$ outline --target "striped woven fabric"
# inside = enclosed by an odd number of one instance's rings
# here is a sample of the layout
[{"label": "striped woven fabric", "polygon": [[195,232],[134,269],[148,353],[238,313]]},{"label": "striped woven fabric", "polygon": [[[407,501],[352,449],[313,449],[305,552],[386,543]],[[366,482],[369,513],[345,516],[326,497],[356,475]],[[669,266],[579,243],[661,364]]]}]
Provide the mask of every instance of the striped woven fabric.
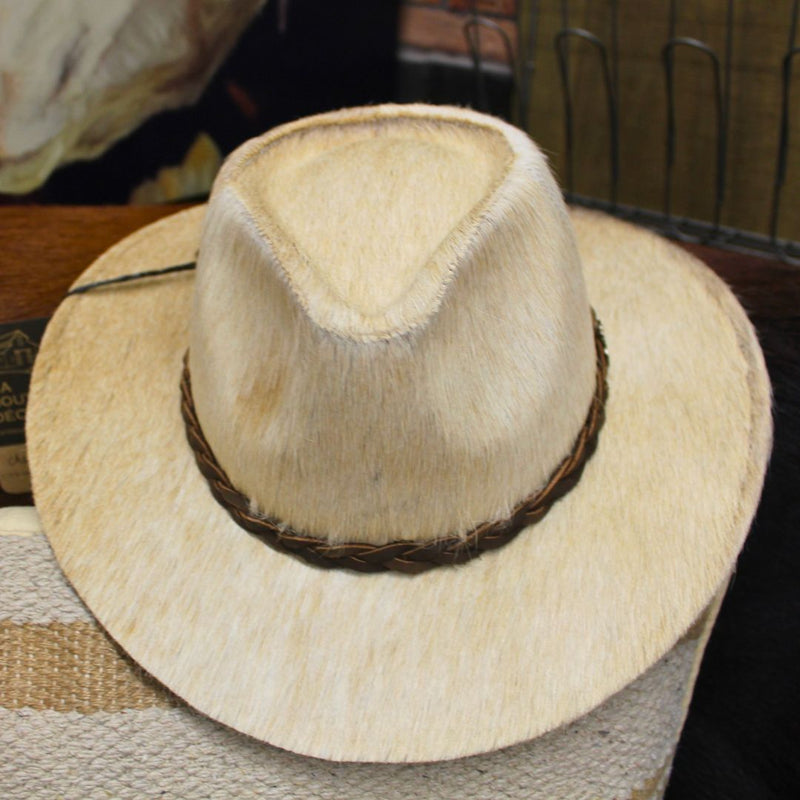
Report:
[{"label": "striped woven fabric", "polygon": [[716,610],[716,603],[674,648],[636,681],[579,720],[528,743],[479,756],[431,764],[341,764],[306,758],[262,744],[197,714],[131,662],[103,632],[63,578],[33,509],[4,509],[0,511],[0,752],[0,796],[9,800],[28,798],[249,798],[378,798],[578,798],[651,800],[662,795],[701,654]]}]

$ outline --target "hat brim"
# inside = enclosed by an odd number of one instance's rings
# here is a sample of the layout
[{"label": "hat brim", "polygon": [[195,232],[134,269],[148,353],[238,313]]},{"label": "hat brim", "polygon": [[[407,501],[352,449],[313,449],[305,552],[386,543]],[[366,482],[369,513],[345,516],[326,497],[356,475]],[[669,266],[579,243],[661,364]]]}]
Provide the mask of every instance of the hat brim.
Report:
[{"label": "hat brim", "polygon": [[[705,608],[731,571],[757,505],[771,440],[770,391],[763,360],[751,324],[726,286],[686,252],[647,232],[598,214],[572,211],[591,302],[604,326],[610,360],[606,421],[597,449],[576,488],[540,523],[508,545],[461,567],[437,569],[420,576],[323,571],[270,549],[236,526],[212,497],[187,444],[180,415],[179,383],[192,302],[192,274],[173,275],[67,297],[50,322],[34,369],[28,413],[28,446],[36,503],[53,549],[67,577],[106,630],[145,669],[195,708],[233,728],[296,753],[343,761],[432,761],[484,752],[533,738],[594,708],[665,654]],[[204,210],[199,208],[173,215],[126,238],[94,263],[78,283],[192,260],[197,249]]]}]

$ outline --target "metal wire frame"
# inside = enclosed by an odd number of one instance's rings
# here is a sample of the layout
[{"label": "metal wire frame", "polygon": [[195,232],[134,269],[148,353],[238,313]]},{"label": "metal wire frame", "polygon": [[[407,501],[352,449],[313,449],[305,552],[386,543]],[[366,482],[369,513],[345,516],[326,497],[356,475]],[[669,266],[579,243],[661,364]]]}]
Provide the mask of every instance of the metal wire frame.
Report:
[{"label": "metal wire frame", "polygon": [[[777,233],[783,191],[787,178],[792,116],[791,78],[800,46],[795,44],[800,20],[800,0],[793,0],[788,47],[782,59],[782,92],[778,148],[771,202],[769,232],[767,236],[727,227],[721,224],[726,199],[731,81],[733,60],[734,0],[728,0],[724,51],[722,58],[712,46],[696,38],[677,34],[678,0],[671,0],[669,7],[669,36],[660,51],[666,91],[667,117],[665,136],[665,190],[661,212],[619,204],[618,197],[621,164],[619,160],[619,12],[617,0],[609,0],[609,45],[598,32],[571,26],[568,0],[561,0],[561,27],[556,34],[553,45],[561,77],[565,129],[566,195],[570,202],[603,209],[652,227],[672,237],[748,251],[765,252],[792,263],[800,263],[800,242],[779,239]],[[673,175],[679,141],[675,96],[675,71],[679,53],[690,50],[701,53],[707,60],[713,87],[716,128],[716,170],[710,221],[676,218],[672,211]],[[577,42],[588,43],[596,53],[606,96],[609,149],[609,185],[607,198],[589,197],[574,193],[574,160],[581,144],[574,139],[575,112],[569,78],[570,44]],[[522,128],[529,130],[531,88],[536,72],[539,2],[532,0],[528,3],[520,2],[518,12],[519,38],[516,56],[512,54],[507,35],[503,33],[516,92],[511,116]],[[465,27],[476,73],[482,70],[479,37],[470,38]],[[478,25],[502,31],[496,24],[478,16],[473,0],[471,19],[466,23],[477,31]],[[480,107],[486,107],[485,86],[482,90],[475,79]]]},{"label": "metal wire frame", "polygon": [[781,257],[792,260],[800,259],[800,246],[797,242],[779,241],[777,237],[781,195],[786,179],[790,127],[791,83],[792,68],[794,59],[800,51],[800,47],[795,45],[800,7],[800,2],[795,0],[792,11],[788,47],[782,62],[782,105],[780,123],[779,143],[770,222],[770,244]]},{"label": "metal wire frame", "polygon": [[554,38],[562,84],[565,108],[565,136],[567,145],[566,180],[568,193],[574,193],[574,165],[573,160],[574,148],[572,99],[569,78],[569,40],[573,38],[587,42],[595,48],[599,55],[607,102],[609,131],[609,196],[612,209],[616,207],[619,178],[619,127],[615,86],[610,65],[608,48],[596,35],[584,29],[567,27],[560,30]]},{"label": "metal wire frame", "polygon": [[483,28],[500,36],[505,52],[508,66],[512,73],[512,85],[516,90],[520,85],[522,67],[518,67],[518,60],[515,54],[515,48],[507,32],[497,23],[478,14],[477,0],[470,0],[470,11],[469,16],[462,28],[473,65],[473,70],[475,78],[475,107],[482,111],[488,111],[489,106],[483,66],[483,59],[481,51],[481,29]]},{"label": "metal wire frame", "polygon": [[519,83],[516,73],[516,59],[514,53],[514,47],[508,34],[500,25],[493,21],[478,15],[475,9],[475,0],[473,0],[473,10],[470,17],[463,25],[463,31],[473,64],[473,70],[475,78],[475,90],[476,98],[475,107],[479,110],[488,111],[488,95],[486,87],[482,56],[481,52],[480,31],[484,28],[499,35],[502,40],[509,66],[512,70],[512,81],[515,86]]},{"label": "metal wire frame", "polygon": [[[676,125],[674,77],[676,48],[687,47],[707,56],[712,68],[717,135],[715,198],[712,216],[713,224],[711,235],[717,242],[722,238],[721,215],[725,196],[731,75],[732,69],[732,36],[734,20],[734,0],[728,0],[726,34],[726,50],[723,66],[715,51],[706,43],[694,38],[676,36],[677,0],[671,0],[670,7],[669,39],[662,49],[662,56],[667,88],[667,147],[665,181],[664,214],[671,234],[678,238],[691,240],[696,238],[672,216],[671,204],[676,145]],[[722,76],[724,69],[724,84]]]}]

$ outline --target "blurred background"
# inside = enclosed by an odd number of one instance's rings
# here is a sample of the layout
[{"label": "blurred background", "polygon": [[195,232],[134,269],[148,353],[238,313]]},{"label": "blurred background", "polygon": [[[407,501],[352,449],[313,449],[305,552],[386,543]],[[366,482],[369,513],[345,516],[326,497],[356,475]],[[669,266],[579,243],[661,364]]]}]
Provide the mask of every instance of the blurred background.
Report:
[{"label": "blurred background", "polygon": [[775,253],[790,261],[800,257],[800,88],[792,73],[798,71],[798,0],[388,0],[367,3],[356,0],[184,0],[168,3],[151,0],[109,0],[103,3],[0,0],[0,202],[77,204],[174,202],[205,197],[222,158],[243,141],[289,119],[344,106],[388,101],[466,104],[507,118],[530,133],[546,153],[571,201],[595,205],[683,238]]}]

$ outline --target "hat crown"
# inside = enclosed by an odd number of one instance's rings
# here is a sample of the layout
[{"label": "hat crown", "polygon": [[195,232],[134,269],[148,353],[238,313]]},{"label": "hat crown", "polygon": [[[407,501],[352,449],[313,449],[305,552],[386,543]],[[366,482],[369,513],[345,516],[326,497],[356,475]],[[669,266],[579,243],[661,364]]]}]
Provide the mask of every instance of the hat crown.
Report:
[{"label": "hat crown", "polygon": [[461,110],[386,106],[327,114],[280,128],[243,146],[227,163],[215,185],[204,229],[198,263],[190,351],[193,390],[199,420],[220,464],[257,510],[322,539],[379,543],[402,539],[429,539],[466,532],[480,523],[504,517],[515,504],[541,487],[571,448],[584,420],[596,383],[591,316],[574,239],[561,196],[541,154],[523,133],[497,120]]}]

